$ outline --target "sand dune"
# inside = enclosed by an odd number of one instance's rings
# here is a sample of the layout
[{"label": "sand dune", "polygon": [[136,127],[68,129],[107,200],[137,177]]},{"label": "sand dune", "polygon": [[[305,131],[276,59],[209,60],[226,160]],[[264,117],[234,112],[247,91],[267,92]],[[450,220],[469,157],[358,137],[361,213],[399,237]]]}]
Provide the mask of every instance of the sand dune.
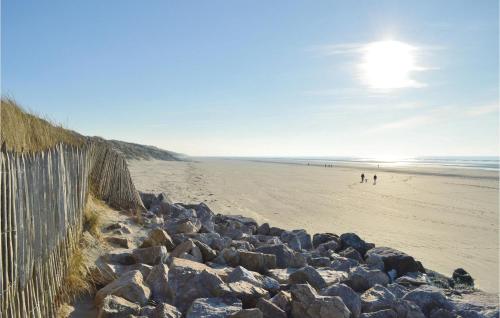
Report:
[{"label": "sand dune", "polygon": [[464,169],[402,168],[381,169],[374,171],[364,168],[365,175],[371,177],[375,171],[380,178],[376,187],[371,182],[361,184],[359,177],[361,169],[354,167],[339,167],[329,168],[297,165],[214,159],[206,159],[195,162],[133,161],[129,163],[133,179],[138,189],[143,191],[166,192],[174,201],[193,202],[205,201],[214,211],[229,214],[242,214],[254,217],[258,221],[290,229],[305,228],[311,233],[320,232],[356,232],[365,239],[381,246],[385,245],[405,251],[423,262],[425,266],[448,275],[457,267],[464,267],[476,280],[478,287],[486,291],[498,293],[498,234],[498,173]]}]

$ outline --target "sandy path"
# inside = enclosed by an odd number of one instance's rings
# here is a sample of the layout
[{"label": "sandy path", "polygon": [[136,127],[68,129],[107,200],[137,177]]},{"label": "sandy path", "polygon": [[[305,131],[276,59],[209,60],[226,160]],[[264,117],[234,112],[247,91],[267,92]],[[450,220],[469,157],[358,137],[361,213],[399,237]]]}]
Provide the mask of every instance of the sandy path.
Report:
[{"label": "sandy path", "polygon": [[[498,174],[494,173],[456,170],[445,171],[421,168],[411,172],[400,171],[396,172],[378,171],[379,182],[375,187],[370,183],[359,184],[360,170],[352,167],[327,168],[230,160],[213,160],[194,162],[134,161],[129,164],[133,179],[139,190],[154,192],[164,191],[176,202],[196,202],[205,201],[215,212],[249,215],[260,221],[286,228],[305,228],[311,233],[328,231],[336,233],[355,232],[378,245],[387,245],[407,252],[423,262],[425,266],[449,275],[456,267],[462,267],[469,271],[476,280],[479,287],[489,292],[498,292]],[[462,177],[432,175],[442,173],[467,175]],[[370,177],[372,172],[364,170]]]}]

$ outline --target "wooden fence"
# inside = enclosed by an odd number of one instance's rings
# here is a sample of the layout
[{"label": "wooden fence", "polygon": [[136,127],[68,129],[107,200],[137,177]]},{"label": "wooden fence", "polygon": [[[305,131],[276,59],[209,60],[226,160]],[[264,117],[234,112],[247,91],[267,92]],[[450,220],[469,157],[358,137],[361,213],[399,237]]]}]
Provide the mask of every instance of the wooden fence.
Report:
[{"label": "wooden fence", "polygon": [[101,142],[90,141],[87,145],[78,148],[61,144],[50,150],[29,154],[22,154],[1,150],[0,155],[0,288],[0,318],[54,317],[61,302],[61,293],[69,259],[79,242],[87,194],[89,191],[115,208],[138,212],[145,209],[133,184],[124,158],[107,145]]},{"label": "wooden fence", "polygon": [[78,243],[82,227],[83,211],[87,193],[87,183],[89,171],[88,147],[77,148],[60,144],[53,149],[33,154],[16,154],[4,151],[0,152],[1,171],[0,191],[1,195],[0,242],[0,286],[0,316],[5,318],[26,317],[54,317],[60,302],[59,296],[67,269],[68,260]]}]

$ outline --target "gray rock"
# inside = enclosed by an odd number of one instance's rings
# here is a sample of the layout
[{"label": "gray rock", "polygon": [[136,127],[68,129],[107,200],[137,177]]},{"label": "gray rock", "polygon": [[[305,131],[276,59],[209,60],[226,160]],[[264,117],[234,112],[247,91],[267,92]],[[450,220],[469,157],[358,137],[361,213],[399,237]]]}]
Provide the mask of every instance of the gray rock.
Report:
[{"label": "gray rock", "polygon": [[317,248],[317,251],[323,256],[328,256],[333,252],[337,252],[340,248],[341,246],[339,242],[334,240],[319,244]]},{"label": "gray rock", "polygon": [[200,221],[201,222],[201,226],[200,231],[205,232],[213,232],[215,231],[214,222],[215,215],[205,203],[200,203],[196,205],[183,205],[184,207],[188,209],[192,209],[196,211],[197,217]]},{"label": "gray rock", "polygon": [[242,303],[238,299],[230,298],[198,298],[192,303],[187,312],[186,318],[223,318],[228,317],[242,310]]},{"label": "gray rock", "polygon": [[418,305],[424,314],[429,315],[432,310],[441,308],[448,310],[453,310],[453,306],[441,290],[435,287],[427,286],[422,286],[407,293],[402,299],[413,302]]},{"label": "gray rock", "polygon": [[227,285],[229,289],[229,295],[234,296],[242,301],[244,307],[247,308],[255,307],[257,301],[261,298],[266,298],[266,299],[270,298],[268,291],[262,288],[256,286],[248,282],[244,281],[235,282],[229,283]]},{"label": "gray rock", "polygon": [[387,247],[377,247],[369,250],[366,254],[367,258],[373,255],[377,255],[381,257],[384,263],[385,270],[388,271],[393,269],[397,271],[397,277],[401,276],[409,272],[418,272],[421,268],[414,258],[410,256],[403,252]]},{"label": "gray rock", "polygon": [[276,268],[276,256],[271,254],[266,254],[258,252],[254,252],[240,251],[239,254],[239,264],[244,267],[250,270],[255,271],[262,273],[266,272],[270,269]]},{"label": "gray rock", "polygon": [[327,267],[331,265],[331,261],[330,258],[326,257],[313,257],[307,260],[308,264],[315,267]]},{"label": "gray rock", "polygon": [[167,259],[168,255],[167,250],[165,246],[153,246],[153,247],[134,249],[132,252],[133,257],[137,263],[141,263],[151,265],[155,265],[161,263],[165,263]]},{"label": "gray rock", "polygon": [[340,284],[335,284],[328,287],[322,290],[320,294],[324,296],[337,296],[341,298],[346,306],[350,311],[353,318],[358,318],[361,313],[361,300],[359,295],[355,291],[345,284],[339,283]]},{"label": "gray rock", "polygon": [[377,254],[371,254],[367,253],[365,260],[366,265],[371,269],[377,269],[383,271],[385,270],[385,268],[383,260],[381,256]]},{"label": "gray rock", "polygon": [[260,309],[256,308],[253,308],[249,309],[243,309],[236,313],[230,316],[230,318],[262,318],[264,317],[263,314]]},{"label": "gray rock", "polygon": [[298,268],[306,265],[306,260],[304,256],[294,251],[287,246],[283,244],[277,245],[270,245],[262,246],[256,249],[256,252],[259,252],[267,254],[272,254],[276,256],[276,264],[277,268],[283,268],[294,267]]},{"label": "gray rock", "polygon": [[171,237],[169,236],[167,232],[161,229],[154,229],[148,233],[148,237],[145,239],[140,247],[143,248],[155,246],[162,246],[162,245],[166,247],[167,251],[172,251],[175,247],[175,245]]},{"label": "gray rock", "polygon": [[257,234],[264,235],[269,235],[270,229],[270,227],[268,223],[263,223],[263,224],[259,226],[257,230]]},{"label": "gray rock", "polygon": [[321,244],[331,241],[335,241],[338,243],[340,243],[340,239],[338,236],[338,235],[331,233],[318,233],[313,235],[313,247],[316,248]]},{"label": "gray rock", "polygon": [[250,271],[241,266],[238,266],[229,274],[226,280],[227,283],[242,281],[245,281],[254,285],[255,286],[263,288],[274,293],[279,291],[280,287],[279,282],[272,278],[259,274],[260,273]]},{"label": "gray rock", "polygon": [[125,317],[129,315],[134,315],[139,314],[140,306],[123,298],[113,295],[107,295],[102,302],[102,306],[99,310],[97,318],[114,318]]},{"label": "gray rock", "polygon": [[282,242],[287,243],[296,251],[306,250],[310,250],[312,247],[312,242],[311,237],[304,229],[298,229],[300,230],[285,231],[281,233],[280,238]]},{"label": "gray rock", "polygon": [[146,304],[150,296],[151,292],[149,288],[143,284],[143,274],[139,271],[135,270],[124,274],[121,277],[102,288],[97,292],[95,297],[95,301],[98,306],[102,303],[105,297],[109,295],[113,295],[121,297],[129,301],[142,305]]},{"label": "gray rock", "polygon": [[348,258],[343,257],[337,254],[333,254],[329,257],[331,257],[332,261],[330,265],[331,268],[336,270],[341,271],[349,272],[351,269],[359,266],[359,264],[356,260]]},{"label": "gray rock", "polygon": [[292,317],[311,318],[347,318],[350,316],[350,312],[343,302],[340,297],[332,296],[318,296],[314,290],[307,284],[298,284],[296,285],[292,285],[290,290],[292,297]]},{"label": "gray rock", "polygon": [[151,298],[158,303],[165,302],[172,297],[168,285],[168,275],[169,271],[168,267],[164,264],[158,264],[153,267],[150,273],[145,280],[145,284],[150,288],[151,292]]},{"label": "gray rock", "polygon": [[390,309],[385,309],[387,310],[376,311],[378,312],[365,313],[361,314],[360,318],[398,318],[398,316],[396,312],[394,310]]},{"label": "gray rock", "polygon": [[351,247],[349,247],[343,250],[338,253],[340,256],[348,258],[353,259],[360,263],[363,263],[364,261],[360,253],[355,249]]},{"label": "gray rock", "polygon": [[105,238],[108,243],[124,248],[130,248],[130,241],[126,238],[114,236],[109,236]]},{"label": "gray rock", "polygon": [[113,264],[130,265],[135,264],[136,260],[130,250],[126,250],[128,251],[112,251],[108,253],[101,256],[101,258],[104,262]]},{"label": "gray rock", "polygon": [[294,272],[289,276],[289,284],[302,284],[309,283],[313,287],[318,290],[327,287],[326,281],[323,278],[315,268],[311,266],[308,266],[301,268]]},{"label": "gray rock", "polygon": [[256,306],[262,313],[264,318],[287,318],[287,313],[273,303],[266,299],[259,299],[256,305]]},{"label": "gray rock", "polygon": [[284,230],[280,228],[276,227],[271,227],[269,231],[269,235],[271,236],[275,236],[279,237]]},{"label": "gray rock", "polygon": [[204,262],[208,262],[214,259],[217,255],[217,253],[208,245],[198,240],[193,240],[194,242],[201,252],[203,259]]},{"label": "gray rock", "polygon": [[181,233],[196,233],[201,229],[202,225],[200,220],[196,219],[188,220],[190,219],[182,219],[178,220],[172,220],[165,224],[165,228],[167,232],[171,235]]},{"label": "gray rock", "polygon": [[342,244],[342,249],[347,249],[345,248],[351,247],[355,249],[363,256],[365,255],[366,251],[372,247],[372,245],[368,244],[357,235],[354,233],[345,233],[340,236],[341,246]]},{"label": "gray rock", "polygon": [[389,277],[383,272],[379,270],[371,270],[361,266],[359,266],[350,270],[348,279],[345,283],[357,292],[363,292],[377,284],[385,286],[389,283]]},{"label": "gray rock", "polygon": [[267,275],[272,278],[279,282],[281,284],[288,284],[289,282],[289,276],[293,273],[299,269],[295,268],[286,268],[284,269],[273,269],[268,271]]},{"label": "gray rock", "polygon": [[156,307],[152,314],[151,318],[180,318],[182,317],[182,313],[175,307],[167,303],[161,303],[156,306]]},{"label": "gray rock", "polygon": [[467,287],[472,288],[474,287],[474,280],[469,273],[462,268],[455,269],[452,275],[452,279],[455,281],[455,285],[463,285]]},{"label": "gray rock", "polygon": [[291,305],[292,301],[291,294],[288,292],[284,291],[280,291],[274,296],[270,299],[270,301],[281,309],[288,314],[290,313],[292,308]]},{"label": "gray rock", "polygon": [[203,263],[203,258],[201,250],[198,247],[194,242],[193,240],[189,239],[180,244],[171,252],[170,257],[186,258],[197,262]]},{"label": "gray rock", "polygon": [[362,311],[365,312],[374,312],[386,309],[393,309],[396,298],[388,289],[380,285],[376,285],[366,291],[361,295]]}]

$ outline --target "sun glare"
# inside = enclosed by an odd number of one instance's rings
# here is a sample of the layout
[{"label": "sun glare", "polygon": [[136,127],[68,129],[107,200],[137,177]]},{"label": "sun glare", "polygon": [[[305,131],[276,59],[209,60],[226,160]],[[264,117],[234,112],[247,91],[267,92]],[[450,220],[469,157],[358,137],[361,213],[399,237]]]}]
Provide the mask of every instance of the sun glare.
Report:
[{"label": "sun glare", "polygon": [[406,43],[392,40],[368,43],[363,49],[363,55],[361,65],[360,63],[361,77],[362,81],[369,87],[377,89],[391,89],[409,87],[417,87],[423,85],[410,78],[410,72],[420,70],[417,64],[415,54],[416,48]]}]

